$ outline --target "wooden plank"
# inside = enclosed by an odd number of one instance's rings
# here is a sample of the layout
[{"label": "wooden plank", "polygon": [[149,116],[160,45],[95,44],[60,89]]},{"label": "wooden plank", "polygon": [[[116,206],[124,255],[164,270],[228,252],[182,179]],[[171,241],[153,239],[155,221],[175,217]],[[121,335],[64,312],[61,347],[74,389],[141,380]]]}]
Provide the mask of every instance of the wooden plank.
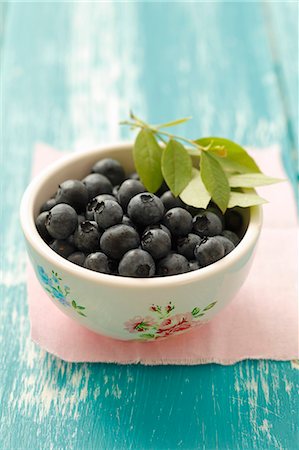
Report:
[{"label": "wooden plank", "polygon": [[[290,438],[295,435],[297,415],[295,398],[298,387],[298,378],[293,377],[287,363],[253,362],[244,362],[231,367],[208,365],[200,367],[152,367],[80,364],[67,364],[38,350],[30,341],[25,308],[14,307],[12,312],[15,318],[7,329],[10,346],[5,349],[3,361],[10,359],[10,370],[2,374],[3,386],[7,386],[2,398],[8,406],[4,416],[1,438],[3,449],[16,449],[22,438],[22,448],[116,449],[139,448],[147,449],[204,448],[268,449],[273,448],[292,448]],[[7,303],[24,295],[25,286],[18,286],[7,299]],[[16,339],[15,332],[20,326],[21,336]]]},{"label": "wooden plank", "polygon": [[[143,25],[141,39],[147,63],[142,65],[145,91],[148,95],[148,116],[158,121],[166,116],[173,115],[183,116],[190,113],[195,119],[184,127],[192,135],[224,135],[250,146],[265,146],[281,140],[284,130],[284,114],[274,85],[269,82],[273,77],[273,67],[267,43],[267,38],[262,11],[259,5],[244,2],[237,6],[233,3],[217,3],[204,4],[192,3],[187,5],[179,3],[171,7],[171,16],[167,4],[140,4],[140,21]],[[150,76],[146,76],[150,67]],[[150,33],[154,28],[156,33]]]},{"label": "wooden plank", "polygon": [[228,367],[213,365],[194,367],[152,367],[93,364],[67,364],[41,351],[30,341],[25,282],[25,250],[18,224],[18,203],[29,178],[34,141],[41,140],[60,148],[71,149],[128,136],[128,132],[118,130],[117,121],[125,116],[130,107],[154,121],[192,114],[195,121],[185,126],[184,131],[194,136],[216,134],[230,137],[248,145],[269,145],[275,142],[283,143],[287,135],[284,112],[273,76],[273,67],[268,45],[263,13],[259,4],[183,3],[172,4],[120,3],[13,3],[9,5],[3,54],[4,120],[2,189],[5,207],[0,224],[4,256],[1,276],[0,367],[1,380],[0,387],[0,443],[4,449],[136,449],[253,449],[292,448],[296,431],[298,376],[288,363],[247,361]]},{"label": "wooden plank", "polygon": [[298,139],[298,38],[298,16],[299,12],[298,7],[298,2],[272,2],[265,4],[264,10],[266,26],[268,30],[270,45],[270,49],[278,80],[280,92],[287,117],[289,117],[293,125],[295,135],[293,139]]},{"label": "wooden plank", "polygon": [[282,107],[285,113],[286,126],[287,132],[287,138],[283,146],[283,154],[284,162],[296,190],[297,186],[299,173],[298,156],[298,126],[299,122],[298,109],[299,100],[298,91],[298,44],[299,40],[298,29],[298,2],[272,2],[264,4],[265,24],[267,28],[269,37],[269,44],[273,62],[273,66],[276,78],[276,82],[281,100]]},{"label": "wooden plank", "polygon": [[6,18],[8,10],[8,3],[6,2],[2,2],[0,5],[0,55],[1,53],[4,39],[5,29]]}]

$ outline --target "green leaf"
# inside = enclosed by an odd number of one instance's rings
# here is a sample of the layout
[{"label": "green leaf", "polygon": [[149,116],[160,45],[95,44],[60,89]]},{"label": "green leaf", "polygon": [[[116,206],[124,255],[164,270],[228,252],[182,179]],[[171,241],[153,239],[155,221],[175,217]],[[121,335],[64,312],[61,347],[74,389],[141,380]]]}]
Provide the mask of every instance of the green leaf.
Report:
[{"label": "green leaf", "polygon": [[200,308],[196,307],[192,310],[191,314],[195,317],[200,313]]},{"label": "green leaf", "polygon": [[231,192],[229,201],[228,208],[232,208],[236,206],[244,207],[248,207],[263,204],[268,202],[257,194],[252,190],[247,189],[249,190],[245,192],[237,192],[233,191]]},{"label": "green leaf", "polygon": [[190,120],[192,118],[190,117],[185,117],[187,118],[183,118],[161,124],[155,126],[155,128],[159,129],[169,127],[175,126],[186,122]]},{"label": "green leaf", "polygon": [[162,184],[163,180],[161,169],[161,159],[162,151],[155,138],[153,132],[147,129],[142,129],[136,138],[133,150],[133,156],[136,169],[144,186],[151,192],[156,192]]},{"label": "green leaf", "polygon": [[82,310],[86,309],[86,307],[77,305],[76,308],[78,310]]},{"label": "green leaf", "polygon": [[229,176],[229,185],[232,187],[240,187],[249,188],[273,184],[284,181],[283,179],[273,178],[265,175],[261,173],[246,173],[248,174],[243,174],[233,175]]},{"label": "green leaf", "polygon": [[173,194],[177,196],[181,193],[186,186],[190,180],[192,176],[192,163],[191,158],[186,150],[182,144],[177,141],[173,140],[169,140],[168,144],[163,152],[162,159],[162,172],[166,182],[170,189]]},{"label": "green leaf", "polygon": [[227,156],[227,151],[225,147],[223,146],[215,146],[217,147],[212,147],[208,150],[209,152],[210,153],[217,157],[226,158]]},{"label": "green leaf", "polygon": [[201,176],[204,183],[213,200],[218,206],[221,210],[224,213],[227,208],[229,200],[230,194],[230,190],[228,182],[227,177],[219,162],[215,158],[214,156],[204,151],[203,150],[200,161],[200,166]]},{"label": "green leaf", "polygon": [[[218,161],[226,170],[231,171],[242,173],[257,173],[261,172],[259,168],[251,156],[247,152],[244,148],[234,142],[227,139],[215,137],[208,137],[194,141],[204,147],[210,146],[208,151],[213,153],[213,155]],[[226,150],[226,157],[216,155],[218,151],[223,151]]]},{"label": "green leaf", "polygon": [[217,301],[210,303],[209,305],[205,307],[203,311],[207,311],[214,307],[217,302]]},{"label": "green leaf", "polygon": [[83,312],[79,311],[77,311],[78,314],[84,317],[87,317]]},{"label": "green leaf", "polygon": [[148,339],[153,339],[155,338],[155,334],[148,333],[145,333],[141,334],[138,336],[139,338],[147,340]]},{"label": "green leaf", "polygon": [[77,309],[75,308],[77,308],[77,304],[76,304],[75,300],[72,300],[71,305],[72,303],[73,308]]},{"label": "green leaf", "polygon": [[199,208],[206,208],[211,198],[211,196],[207,190],[202,180],[199,170],[192,168],[192,178],[187,185],[183,191],[181,192],[180,197],[183,201],[185,203],[191,206]]}]

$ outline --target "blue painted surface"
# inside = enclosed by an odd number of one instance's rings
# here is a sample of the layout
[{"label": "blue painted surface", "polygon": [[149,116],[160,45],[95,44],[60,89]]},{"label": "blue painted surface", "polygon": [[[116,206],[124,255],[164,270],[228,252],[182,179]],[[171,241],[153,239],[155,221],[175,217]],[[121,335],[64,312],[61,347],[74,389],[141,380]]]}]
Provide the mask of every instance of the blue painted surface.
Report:
[{"label": "blue painted surface", "polygon": [[[119,129],[117,122],[127,116],[129,108],[154,122],[192,114],[194,120],[182,128],[185,133],[195,137],[203,135],[222,135],[251,146],[263,146],[280,143],[291,179],[295,182],[294,157],[298,132],[296,118],[297,67],[294,40],[298,26],[295,17],[298,9],[295,3],[159,3],[13,3],[5,4],[5,31],[2,39],[3,133],[2,173],[1,254],[0,389],[0,447],[6,449],[171,449],[294,449],[298,431],[296,427],[298,415],[298,372],[288,363],[264,361],[247,361],[228,367],[209,365],[194,367],[151,367],[64,363],[38,349],[30,340],[25,278],[25,250],[18,222],[18,206],[23,190],[28,185],[34,143],[38,140],[63,149],[71,149],[129,137],[128,131]],[[275,59],[272,50],[274,37],[277,41]],[[269,33],[269,14],[274,25]]]}]

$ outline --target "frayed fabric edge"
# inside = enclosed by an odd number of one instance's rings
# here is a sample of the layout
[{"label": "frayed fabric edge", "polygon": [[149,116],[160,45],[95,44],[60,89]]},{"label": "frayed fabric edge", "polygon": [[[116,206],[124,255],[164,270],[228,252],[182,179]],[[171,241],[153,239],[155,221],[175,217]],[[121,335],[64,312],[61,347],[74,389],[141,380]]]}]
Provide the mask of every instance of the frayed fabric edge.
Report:
[{"label": "frayed fabric edge", "polygon": [[67,358],[63,355],[59,355],[42,346],[31,336],[31,338],[35,345],[55,357],[69,363],[103,363],[107,364],[130,365],[157,366],[175,365],[190,366],[212,364],[216,364],[224,366],[232,365],[247,360],[265,360],[270,361],[293,362],[298,363],[299,355],[294,355],[293,357],[285,356],[271,356],[271,358],[267,358],[258,355],[254,356],[242,357],[230,359],[225,359],[211,358],[207,359],[203,358],[185,359],[152,359],[144,360],[141,358],[136,359],[118,360],[97,359],[95,360],[85,359]]}]

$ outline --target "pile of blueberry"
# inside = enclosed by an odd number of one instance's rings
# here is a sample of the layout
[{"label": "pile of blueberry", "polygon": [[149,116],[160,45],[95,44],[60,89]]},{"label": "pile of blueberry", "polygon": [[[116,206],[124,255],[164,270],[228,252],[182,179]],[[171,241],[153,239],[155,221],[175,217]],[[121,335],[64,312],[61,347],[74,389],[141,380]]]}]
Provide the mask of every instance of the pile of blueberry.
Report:
[{"label": "pile of blueberry", "polygon": [[237,211],[229,210],[224,216],[213,202],[205,209],[194,208],[184,204],[180,199],[173,196],[165,182],[156,194],[148,193],[135,172],[126,178],[123,167],[114,159],[107,158],[99,161],[92,167],[91,173],[82,180],[66,180],[59,187],[54,197],[44,203],[36,220],[36,227],[43,240],[58,254],[76,264],[91,270],[108,274],[135,277],[147,277],[175,275],[202,268],[215,262],[231,252],[239,242],[240,231],[242,226],[242,217]]}]

